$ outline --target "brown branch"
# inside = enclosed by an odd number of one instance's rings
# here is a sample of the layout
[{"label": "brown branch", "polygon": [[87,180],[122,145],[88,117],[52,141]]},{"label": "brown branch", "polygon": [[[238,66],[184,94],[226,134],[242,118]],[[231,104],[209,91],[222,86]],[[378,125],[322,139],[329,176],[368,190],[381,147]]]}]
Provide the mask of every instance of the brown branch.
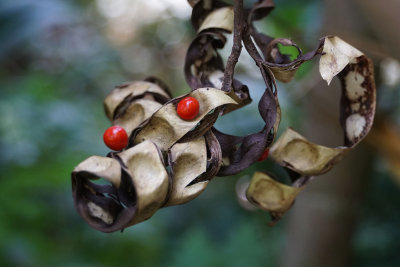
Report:
[{"label": "brown branch", "polygon": [[233,76],[235,67],[238,61],[238,59],[241,53],[242,45],[242,34],[244,21],[243,18],[243,0],[235,0],[234,7],[234,29],[233,44],[230,56],[229,55],[224,73],[224,77],[223,84],[221,89],[224,91],[230,91],[232,86]]},{"label": "brown branch", "polygon": [[262,57],[259,53],[255,45],[252,40],[249,32],[245,31],[242,32],[246,33],[243,36],[243,42],[246,49],[246,50],[256,63],[256,64],[259,68],[263,78],[265,84],[270,84],[270,80],[267,75],[263,63],[264,61]]}]

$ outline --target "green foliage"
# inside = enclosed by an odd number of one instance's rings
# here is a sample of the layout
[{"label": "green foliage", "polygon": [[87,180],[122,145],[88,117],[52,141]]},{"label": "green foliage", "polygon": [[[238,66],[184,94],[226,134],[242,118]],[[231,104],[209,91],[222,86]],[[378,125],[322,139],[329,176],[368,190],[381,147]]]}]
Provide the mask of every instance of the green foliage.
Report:
[{"label": "green foliage", "polygon": [[[264,226],[258,224],[250,218],[235,222],[227,237],[223,241],[215,242],[209,235],[208,231],[204,230],[204,226],[198,225],[193,226],[184,234],[176,247],[176,251],[172,255],[172,261],[166,266],[234,266],[276,266],[279,249],[282,245],[280,233],[275,230],[265,230]],[[240,255],[238,258],[232,255]]]}]

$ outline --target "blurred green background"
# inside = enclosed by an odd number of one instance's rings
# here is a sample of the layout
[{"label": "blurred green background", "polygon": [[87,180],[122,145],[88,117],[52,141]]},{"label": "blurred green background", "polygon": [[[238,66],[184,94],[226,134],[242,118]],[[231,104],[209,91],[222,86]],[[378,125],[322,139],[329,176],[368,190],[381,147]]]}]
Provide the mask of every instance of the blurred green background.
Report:
[{"label": "blurred green background", "polygon": [[[0,167],[0,266],[278,266],[284,255],[287,216],[273,228],[267,226],[269,218],[266,212],[245,210],[238,202],[235,189],[239,178],[248,179],[254,171],[273,168],[269,161],[258,163],[247,171],[234,177],[215,178],[202,195],[188,204],[159,210],[154,217],[121,233],[105,234],[91,229],[74,210],[71,194],[70,173],[79,162],[91,155],[105,155],[108,151],[102,141],[102,133],[110,124],[103,113],[103,98],[114,86],[129,80],[139,80],[151,75],[158,76],[168,84],[176,96],[188,91],[182,71],[186,49],[195,34],[189,23],[191,7],[183,0],[158,1],[154,0],[38,0],[1,0],[0,5]],[[351,266],[400,266],[400,236],[399,189],[383,166],[381,158],[376,157],[367,181],[365,199],[352,241]],[[302,1],[276,1],[277,8],[266,21],[256,24],[273,36],[294,38],[306,52],[317,43],[323,19],[323,2],[314,0]],[[238,77],[251,88],[254,101],[252,105],[218,120],[217,127],[233,134],[247,134],[258,130],[263,126],[257,111],[257,102],[264,88],[256,67],[245,54],[237,68]],[[280,99],[283,110],[281,130],[290,125],[299,129],[303,120],[301,102],[289,85],[280,85]],[[312,64],[307,63],[300,69],[295,82],[301,83],[312,69]],[[389,94],[383,104],[393,101]],[[229,45],[222,53],[226,56],[230,50]],[[397,96],[392,89],[391,94]]]}]

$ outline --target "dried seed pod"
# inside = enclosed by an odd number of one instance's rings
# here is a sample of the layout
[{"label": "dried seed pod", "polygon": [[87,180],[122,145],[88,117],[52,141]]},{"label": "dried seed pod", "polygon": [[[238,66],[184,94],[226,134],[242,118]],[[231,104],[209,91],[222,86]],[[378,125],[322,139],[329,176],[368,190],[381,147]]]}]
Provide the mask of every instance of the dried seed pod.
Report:
[{"label": "dried seed pod", "polygon": [[[320,175],[329,171],[347,153],[363,139],[371,129],[375,112],[376,95],[376,91],[373,74],[372,62],[359,51],[339,38],[332,36],[328,36],[322,40],[320,49],[324,52],[320,60],[320,71],[322,78],[329,83],[335,75],[341,80],[342,88],[341,111],[341,121],[344,132],[344,145],[336,148],[331,148],[314,144],[310,142],[292,129],[286,130],[271,148],[271,158],[281,165],[296,173],[300,180],[294,180],[293,184],[299,183],[302,178],[305,183],[301,181],[302,187],[310,180],[305,178],[312,176]],[[271,210],[274,219],[278,220],[286,210],[283,208],[278,212]],[[248,194],[249,198],[255,199],[254,192],[260,195],[260,189],[256,191],[249,189]],[[275,183],[283,188],[287,188],[287,185]],[[263,205],[260,207],[267,209],[268,205]],[[296,191],[292,195],[294,196],[301,191]],[[265,189],[267,194],[269,189]]]},{"label": "dried seed pod", "polygon": [[157,210],[163,206],[167,199],[169,190],[169,176],[162,158],[162,156],[158,148],[153,142],[146,141],[116,155],[121,161],[123,165],[123,169],[127,172],[131,180],[132,186],[135,191],[137,211],[130,224],[135,224],[151,217]]},{"label": "dried seed pod", "polygon": [[179,99],[174,100],[165,105],[154,114],[143,128],[138,130],[135,137],[134,142],[136,144],[146,140],[150,140],[156,144],[161,150],[165,151],[168,149],[187,133],[193,129],[209,112],[220,106],[227,104],[235,104],[235,101],[222,91],[214,88],[200,88],[187,95],[196,98],[200,104],[200,109],[196,118],[189,121],[183,120],[177,115],[175,106]]},{"label": "dried seed pod", "polygon": [[[71,175],[72,181],[72,191],[76,210],[89,225],[98,230],[105,232],[110,232],[122,229],[127,225],[134,215],[136,211],[136,206],[126,202],[124,204],[126,208],[122,207],[118,199],[121,198],[124,191],[120,190],[123,186],[121,166],[116,159],[96,156],[92,156],[81,163],[75,168]],[[93,182],[101,178],[109,182],[113,185],[99,185]]]},{"label": "dried seed pod", "polygon": [[273,213],[282,213],[289,209],[292,205],[295,199],[298,194],[302,189],[301,187],[295,187],[289,186],[279,183],[268,175],[260,172],[256,172],[253,177],[247,190],[246,194],[249,201],[255,205],[265,210],[267,210]]},{"label": "dried seed pod", "polygon": [[184,143],[178,143],[171,147],[169,154],[169,160],[172,171],[172,187],[168,202],[167,203],[168,206],[182,204],[187,202],[198,196],[200,193],[204,191],[209,181],[208,180],[191,184],[194,180],[207,171],[207,150],[204,136],[192,141]]},{"label": "dried seed pod", "polygon": [[141,81],[135,81],[137,82],[126,83],[118,86],[113,89],[109,95],[105,98],[104,103],[105,112],[107,116],[111,121],[117,118],[122,116],[122,115],[133,101],[138,99],[142,99],[146,97],[159,103],[163,104],[170,99],[169,93],[164,89],[160,87],[156,84],[151,82]]},{"label": "dried seed pod", "polygon": [[[371,61],[359,51],[339,38],[331,36],[320,39],[315,49],[304,54],[292,40],[271,37],[256,30],[252,22],[266,17],[274,7],[273,0],[258,0],[249,11],[244,9],[242,0],[236,0],[233,8],[224,2],[216,0],[188,0],[193,8],[191,21],[197,33],[187,52],[184,69],[185,79],[193,91],[186,95],[196,98],[200,104],[199,114],[192,120],[184,120],[176,114],[176,105],[184,96],[172,99],[168,89],[161,81],[152,77],[140,82],[132,82],[115,88],[104,100],[106,114],[113,124],[118,124],[126,128],[130,137],[128,148],[120,153],[109,153],[108,157],[90,157],[77,166],[72,173],[72,183],[73,195],[77,211],[92,227],[105,232],[116,231],[150,218],[160,207],[181,204],[191,200],[201,193],[215,175],[224,176],[238,173],[257,161],[270,146],[270,158],[287,170],[292,184],[286,185],[275,180],[273,176],[257,172],[250,183],[246,196],[252,203],[271,213],[274,223],[293,205],[295,198],[314,175],[319,175],[328,171],[366,136],[372,125],[375,112],[376,92]],[[345,137],[344,146],[331,148],[311,143],[292,129],[287,129],[273,145],[279,125],[281,114],[275,78],[286,83],[292,80],[299,66],[321,54],[320,65],[320,74],[328,83],[337,75],[342,84],[341,121]],[[240,108],[252,101],[248,88],[234,77],[234,70],[242,49],[242,44],[258,66],[266,88],[258,104],[259,112],[265,124],[261,131],[242,137],[223,133],[212,127],[219,116]],[[225,66],[218,52],[226,43],[226,34],[234,31],[232,51]],[[293,60],[279,51],[278,44],[296,47],[300,55]],[[105,185],[93,183],[101,177],[111,184]]]},{"label": "dried seed pod", "polygon": [[[214,177],[220,166],[220,152],[219,145],[211,131],[204,136],[185,142],[177,143],[185,134],[189,132],[202,120],[210,119],[207,114],[218,108],[228,104],[236,104],[225,92],[212,88],[204,88],[193,91],[190,95],[197,98],[201,104],[199,114],[194,121],[185,121],[176,116],[175,105],[180,99],[174,99],[164,105],[145,122],[133,130],[138,132],[137,138],[142,137],[146,138],[119,153],[110,153],[108,157],[91,157],[77,166],[72,173],[73,193],[75,204],[80,215],[93,227],[104,232],[116,231],[150,218],[158,209],[166,205],[175,205],[184,203],[198,196],[206,187],[210,179]],[[111,182],[111,186],[96,184],[91,182],[101,177]],[[162,151],[169,151],[169,162],[164,162]],[[130,102],[127,109],[132,108],[136,102]],[[160,120],[164,120],[167,124],[154,123]],[[131,115],[135,115],[142,119],[142,113]],[[151,129],[152,125],[156,125],[157,129]],[[169,165],[171,173],[166,170]],[[134,101],[142,101],[145,99],[138,99]],[[145,98],[145,93],[140,95]]]}]

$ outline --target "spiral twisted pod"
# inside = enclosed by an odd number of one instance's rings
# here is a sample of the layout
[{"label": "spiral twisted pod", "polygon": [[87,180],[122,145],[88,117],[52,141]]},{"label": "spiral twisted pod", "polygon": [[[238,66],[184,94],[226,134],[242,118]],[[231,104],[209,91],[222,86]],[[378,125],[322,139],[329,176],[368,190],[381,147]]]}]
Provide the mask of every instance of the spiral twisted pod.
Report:
[{"label": "spiral twisted pod", "polygon": [[[93,156],[80,163],[72,172],[72,188],[75,205],[78,212],[92,227],[104,232],[113,232],[148,219],[159,209],[166,206],[182,204],[198,196],[215,176],[226,176],[236,174],[250,166],[269,148],[270,158],[290,172],[292,183],[288,185],[277,182],[271,174],[256,172],[247,191],[247,199],[259,207],[270,212],[274,221],[278,220],[292,205],[296,197],[312,177],[328,172],[345,154],[356,146],[368,133],[373,123],[376,93],[372,63],[364,54],[334,35],[321,38],[313,51],[303,54],[300,48],[291,40],[271,37],[257,31],[252,22],[266,17],[275,6],[271,0],[259,0],[249,9],[243,8],[243,0],[236,0],[234,7],[218,0],[188,0],[193,8],[192,23],[197,34],[188,49],[184,69],[185,78],[192,92],[173,99],[168,89],[160,80],[151,77],[143,81],[131,82],[114,88],[104,101],[106,115],[114,125],[119,125],[125,128],[129,135],[129,144],[122,152],[111,152],[105,157]],[[331,148],[311,143],[297,132],[289,128],[274,142],[280,120],[280,110],[275,79],[284,82],[290,82],[301,64],[312,59],[320,55],[320,71],[322,78],[329,83],[336,76],[341,80],[342,92],[340,118],[344,134],[344,146]],[[247,105],[251,101],[249,88],[234,77],[234,70],[243,46],[248,52],[258,67],[266,87],[257,107],[265,125],[258,132],[242,137],[222,133],[213,127],[218,117]],[[176,108],[179,101],[186,96],[197,98],[200,106],[198,115],[193,120],[184,120],[177,115]],[[233,32],[232,51],[225,65],[218,51],[226,44],[226,34]],[[300,55],[294,60],[279,51],[278,44],[296,47]],[[107,181],[108,185],[100,185],[94,181],[101,178]]]}]

